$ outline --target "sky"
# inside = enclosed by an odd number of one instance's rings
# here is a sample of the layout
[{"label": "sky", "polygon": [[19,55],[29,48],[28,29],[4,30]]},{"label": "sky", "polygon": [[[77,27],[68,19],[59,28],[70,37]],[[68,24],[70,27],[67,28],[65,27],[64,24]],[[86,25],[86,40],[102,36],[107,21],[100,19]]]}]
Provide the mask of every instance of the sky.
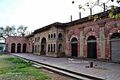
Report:
[{"label": "sky", "polygon": [[[89,9],[85,10],[87,11],[79,10],[78,6],[79,4],[83,5],[84,4],[88,1],[96,1],[94,0],[74,0],[75,1],[75,2],[73,5],[72,2],[73,0],[5,0],[0,0],[0,26],[11,25],[15,25],[17,28],[19,25],[23,25],[28,26],[28,31],[33,31],[37,29],[53,23],[56,22],[62,22],[60,23],[70,22],[70,15],[74,16],[73,17],[73,20],[79,19],[79,11],[82,11],[82,17],[89,15]],[[93,13],[100,12],[102,9],[100,7],[96,7],[93,9]],[[101,1],[105,1],[107,0],[103,0]],[[112,4],[114,4],[113,2]]]}]

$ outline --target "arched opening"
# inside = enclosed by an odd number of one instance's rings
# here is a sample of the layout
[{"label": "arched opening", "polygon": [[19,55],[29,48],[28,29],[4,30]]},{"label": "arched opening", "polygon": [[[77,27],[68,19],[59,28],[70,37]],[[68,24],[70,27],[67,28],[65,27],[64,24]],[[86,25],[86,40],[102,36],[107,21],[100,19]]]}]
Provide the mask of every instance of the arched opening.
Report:
[{"label": "arched opening", "polygon": [[17,53],[20,53],[21,51],[21,44],[19,42],[17,45]]},{"label": "arched opening", "polygon": [[110,40],[111,38],[110,42],[111,46],[111,60],[116,61],[120,61],[120,33],[116,33],[112,34]]},{"label": "arched opening", "polygon": [[77,47],[78,43],[78,40],[74,37],[73,39],[72,37],[71,44],[71,54],[72,52],[71,56],[74,57],[78,57],[78,45]]},{"label": "arched opening", "polygon": [[50,33],[48,36],[48,39],[50,39]]},{"label": "arched opening", "polygon": [[50,44],[48,44],[48,52],[50,52]]},{"label": "arched opening", "polygon": [[25,53],[26,53],[27,44],[25,43],[23,44],[23,48],[22,52]]},{"label": "arched opening", "polygon": [[58,35],[58,39],[61,40],[62,40],[63,36],[60,32]]},{"label": "arched opening", "polygon": [[46,55],[46,38],[42,38],[41,43],[41,55]]},{"label": "arched opening", "polygon": [[51,40],[53,38],[53,34],[51,34]]},{"label": "arched opening", "polygon": [[88,36],[87,45],[87,58],[91,58],[96,59],[97,57],[97,52],[96,39],[94,36],[90,36],[89,38]]},{"label": "arched opening", "polygon": [[15,53],[15,49],[16,47],[15,43],[12,43],[11,46],[11,53]]},{"label": "arched opening", "polygon": [[34,52],[34,45],[32,45],[32,52]]},{"label": "arched opening", "polygon": [[62,44],[59,44],[58,47],[58,52],[62,52]]}]

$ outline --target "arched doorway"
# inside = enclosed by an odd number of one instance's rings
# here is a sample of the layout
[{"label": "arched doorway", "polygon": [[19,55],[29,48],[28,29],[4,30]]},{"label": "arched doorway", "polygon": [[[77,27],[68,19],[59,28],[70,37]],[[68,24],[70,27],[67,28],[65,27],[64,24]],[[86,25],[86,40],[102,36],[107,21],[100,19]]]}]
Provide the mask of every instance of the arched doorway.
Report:
[{"label": "arched doorway", "polygon": [[21,44],[19,42],[17,45],[17,53],[20,53],[21,51]]},{"label": "arched doorway", "polygon": [[12,43],[11,46],[11,53],[15,53],[15,49],[16,47],[15,43]]},{"label": "arched doorway", "polygon": [[71,44],[71,54],[72,52],[71,56],[74,57],[78,57],[78,45],[77,47],[78,43],[78,40],[74,37],[73,39],[72,37]]},{"label": "arched doorway", "polygon": [[63,37],[62,33],[59,33],[58,36],[58,40],[62,40]]},{"label": "arched doorway", "polygon": [[58,52],[62,52],[62,44],[59,44],[58,47]]},{"label": "arched doorway", "polygon": [[96,39],[94,36],[90,36],[89,38],[88,36],[87,45],[87,58],[91,58],[96,59],[97,57],[97,52]]},{"label": "arched doorway", "polygon": [[111,60],[116,61],[120,61],[120,33],[116,33],[112,34],[110,42],[111,46]]},{"label": "arched doorway", "polygon": [[25,43],[23,44],[23,48],[22,52],[25,53],[26,53],[27,44]]},{"label": "arched doorway", "polygon": [[41,43],[41,55],[46,55],[46,38],[42,38]]}]

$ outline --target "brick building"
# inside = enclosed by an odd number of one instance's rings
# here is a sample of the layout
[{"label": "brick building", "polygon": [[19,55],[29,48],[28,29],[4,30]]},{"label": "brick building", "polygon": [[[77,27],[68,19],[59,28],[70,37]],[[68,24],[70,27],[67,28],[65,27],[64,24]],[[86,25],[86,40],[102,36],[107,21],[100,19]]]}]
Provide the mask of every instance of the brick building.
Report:
[{"label": "brick building", "polygon": [[[32,35],[25,37],[8,37],[6,43],[8,47],[8,52],[29,52],[33,52],[34,54],[48,56],[58,57],[62,56],[73,57],[84,58],[103,59],[115,61],[120,61],[120,19],[113,19],[108,17],[108,11],[101,13],[93,15],[93,16],[97,15],[101,17],[98,19],[87,17],[77,20],[67,23],[61,23],[57,22],[43,27],[34,31]],[[119,8],[117,9],[116,9],[115,13],[120,13],[120,8]],[[20,51],[16,49],[19,49],[19,43],[22,45]],[[26,47],[26,48],[25,51],[24,51],[24,47]],[[14,50],[14,48],[16,44],[16,48]],[[26,43],[26,46],[25,45]]]}]

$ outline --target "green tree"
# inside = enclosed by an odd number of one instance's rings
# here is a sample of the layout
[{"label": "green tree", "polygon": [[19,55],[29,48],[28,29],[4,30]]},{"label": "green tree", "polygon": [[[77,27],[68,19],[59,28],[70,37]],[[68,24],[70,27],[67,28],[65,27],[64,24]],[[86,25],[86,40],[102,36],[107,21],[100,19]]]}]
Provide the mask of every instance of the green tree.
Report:
[{"label": "green tree", "polygon": [[9,36],[15,36],[16,34],[15,30],[17,29],[13,26],[7,26],[5,27],[0,27],[0,37],[4,37],[5,38]]}]

